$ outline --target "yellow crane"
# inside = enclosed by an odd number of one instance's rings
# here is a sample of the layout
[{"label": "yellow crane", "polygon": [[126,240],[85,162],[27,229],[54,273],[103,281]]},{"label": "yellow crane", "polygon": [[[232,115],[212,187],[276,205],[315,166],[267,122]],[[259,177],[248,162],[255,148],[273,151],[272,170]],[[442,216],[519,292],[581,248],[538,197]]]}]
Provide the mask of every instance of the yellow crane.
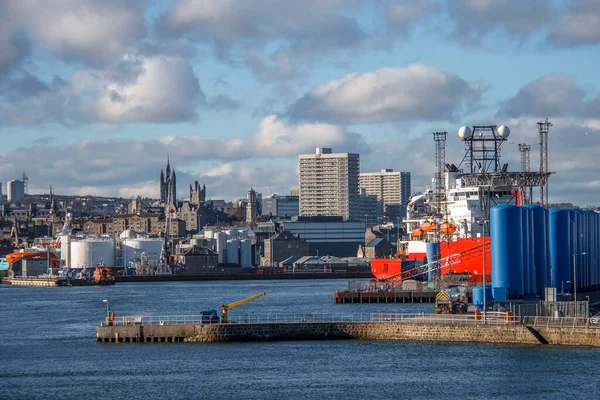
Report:
[{"label": "yellow crane", "polygon": [[263,292],[249,297],[226,305],[227,304],[223,304],[219,307],[221,307],[222,315],[222,321],[223,323],[227,323],[227,312],[232,309],[239,306],[256,299],[263,296],[267,294],[267,292]]}]

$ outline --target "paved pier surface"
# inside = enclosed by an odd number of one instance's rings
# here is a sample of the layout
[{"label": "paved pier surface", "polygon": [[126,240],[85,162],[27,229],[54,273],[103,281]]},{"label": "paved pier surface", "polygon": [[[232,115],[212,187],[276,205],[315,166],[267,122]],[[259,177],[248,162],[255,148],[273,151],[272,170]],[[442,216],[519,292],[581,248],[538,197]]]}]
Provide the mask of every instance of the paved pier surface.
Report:
[{"label": "paved pier surface", "polygon": [[207,324],[193,322],[189,323],[172,323],[156,320],[152,323],[126,323],[122,325],[105,325],[97,327],[96,342],[125,343],[204,342],[284,341],[297,340],[338,340],[342,339],[471,342],[526,344],[547,344],[600,346],[600,326],[592,326],[584,319],[552,319],[531,321],[519,320],[512,317],[489,319],[486,325],[472,316],[398,316],[398,314],[379,314],[374,321],[322,321],[302,320],[298,322],[272,322],[254,323],[250,322]]}]

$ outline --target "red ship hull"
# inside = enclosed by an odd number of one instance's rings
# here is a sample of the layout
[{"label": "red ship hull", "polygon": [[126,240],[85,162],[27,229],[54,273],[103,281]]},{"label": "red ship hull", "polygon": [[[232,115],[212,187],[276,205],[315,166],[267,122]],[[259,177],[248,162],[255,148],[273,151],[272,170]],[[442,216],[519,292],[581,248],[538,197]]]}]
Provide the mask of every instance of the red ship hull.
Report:
[{"label": "red ship hull", "polygon": [[[485,243],[485,276],[489,280],[491,273],[490,238],[465,238],[450,242],[440,242],[440,257],[443,258],[458,254],[458,257],[453,258],[450,267],[442,268],[441,275],[443,276],[447,274],[466,274],[470,275],[469,280],[475,282],[481,282],[483,279],[484,241]],[[385,258],[371,260],[371,269],[374,276],[379,280],[387,280],[401,275],[402,271],[402,259],[397,258],[393,259]],[[404,259],[411,261],[417,261],[419,264],[424,262],[425,257],[425,253],[408,253]]]}]

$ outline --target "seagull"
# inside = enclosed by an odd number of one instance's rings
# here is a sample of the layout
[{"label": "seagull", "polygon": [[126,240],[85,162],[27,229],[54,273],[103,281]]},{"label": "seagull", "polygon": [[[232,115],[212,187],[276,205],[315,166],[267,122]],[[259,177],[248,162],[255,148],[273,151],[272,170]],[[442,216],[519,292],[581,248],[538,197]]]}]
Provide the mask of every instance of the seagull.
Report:
[{"label": "seagull", "polygon": [[588,134],[589,136],[588,132],[585,132],[586,137]]}]

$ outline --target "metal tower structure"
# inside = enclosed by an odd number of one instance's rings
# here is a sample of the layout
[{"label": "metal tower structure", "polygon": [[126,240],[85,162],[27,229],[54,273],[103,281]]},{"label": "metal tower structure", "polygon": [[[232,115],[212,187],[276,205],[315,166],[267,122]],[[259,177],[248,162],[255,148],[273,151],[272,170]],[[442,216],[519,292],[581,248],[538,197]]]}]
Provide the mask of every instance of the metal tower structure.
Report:
[{"label": "metal tower structure", "polygon": [[[433,137],[435,144],[435,162],[436,166],[435,181],[437,212],[440,219],[445,218],[446,212],[445,214],[441,208],[442,202],[446,205],[445,199],[441,197],[445,192],[445,147],[447,132],[434,132]],[[439,231],[439,225],[438,227],[438,233]]]},{"label": "metal tower structure", "polygon": [[542,207],[547,208],[548,206],[548,179],[550,174],[548,170],[548,142],[549,128],[553,125],[546,117],[545,121],[537,122],[538,126],[540,149],[540,179],[541,177],[540,186],[540,203]]},{"label": "metal tower structure", "polygon": [[531,204],[533,200],[532,192],[533,188],[530,186],[526,186],[526,176],[529,171],[530,173],[530,154],[531,146],[524,143],[520,143],[519,148],[521,155],[521,170],[523,177],[523,185],[521,188],[523,204]]},{"label": "metal tower structure", "polygon": [[500,172],[502,168],[500,164],[500,150],[503,143],[507,140],[510,131],[506,126],[497,127],[497,125],[474,125],[472,131],[468,129],[467,134],[463,135],[462,139],[465,143],[465,155],[461,163],[467,173],[475,174],[476,173],[487,173]]},{"label": "metal tower structure", "polygon": [[23,182],[24,186],[24,194],[28,194],[28,178],[24,170],[23,169],[21,176],[21,181]]}]

